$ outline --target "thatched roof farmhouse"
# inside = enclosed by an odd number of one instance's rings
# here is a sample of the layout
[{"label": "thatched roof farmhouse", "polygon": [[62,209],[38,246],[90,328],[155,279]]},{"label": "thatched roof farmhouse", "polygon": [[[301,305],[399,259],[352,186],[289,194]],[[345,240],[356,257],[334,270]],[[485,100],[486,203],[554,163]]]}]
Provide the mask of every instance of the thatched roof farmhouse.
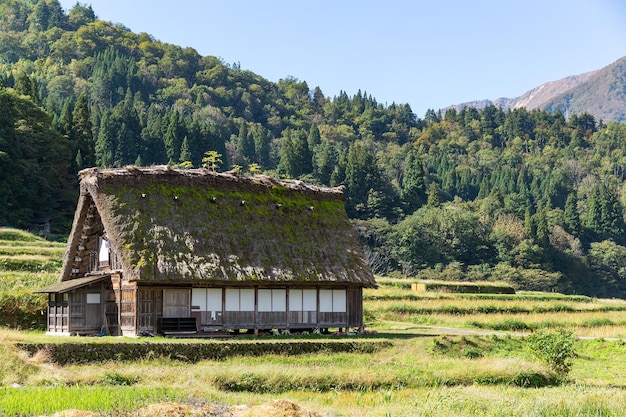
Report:
[{"label": "thatched roof farmhouse", "polygon": [[144,332],[190,332],[235,329],[299,329],[362,327],[362,288],[377,286],[344,208],[343,194],[340,189],[317,187],[297,181],[281,181],[265,176],[245,177],[203,170],[182,170],[166,167],[102,169],[92,168],[81,171],[80,196],[59,282],[40,291],[49,293],[49,333],[103,333],[135,335]]}]

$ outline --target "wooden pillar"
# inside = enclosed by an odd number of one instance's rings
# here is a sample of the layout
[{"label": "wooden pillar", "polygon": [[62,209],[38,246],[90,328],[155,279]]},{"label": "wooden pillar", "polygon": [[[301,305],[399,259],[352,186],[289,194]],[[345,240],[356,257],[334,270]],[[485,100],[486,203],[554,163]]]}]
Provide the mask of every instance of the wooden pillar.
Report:
[{"label": "wooden pillar", "polygon": [[258,286],[255,286],[254,289],[254,335],[258,337],[258,297]]}]

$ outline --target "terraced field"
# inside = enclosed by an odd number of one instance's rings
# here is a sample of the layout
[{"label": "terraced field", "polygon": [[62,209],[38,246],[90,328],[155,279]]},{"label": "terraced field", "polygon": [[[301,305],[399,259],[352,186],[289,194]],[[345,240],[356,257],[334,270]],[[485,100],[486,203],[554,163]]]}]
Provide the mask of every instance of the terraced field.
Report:
[{"label": "terraced field", "polygon": [[33,294],[34,289],[44,287],[56,281],[62,265],[62,258],[65,248],[65,243],[50,242],[26,232],[14,229],[0,228],[0,324],[23,329],[45,329],[45,319],[46,301],[45,296],[40,294]]},{"label": "terraced field", "polygon": [[[81,409],[76,416],[186,415],[221,416],[259,415],[251,411],[277,400],[295,416],[379,416],[545,416],[622,416],[626,396],[626,342],[626,301],[546,293],[486,294],[417,293],[410,290],[411,280],[379,277],[379,290],[366,290],[364,303],[368,334],[241,337],[224,340],[175,340],[163,338],[74,337],[68,338],[46,336],[42,331],[44,324],[45,297],[31,292],[57,280],[65,244],[47,242],[22,231],[0,229],[0,326],[0,416],[50,415],[61,410]],[[569,373],[558,375],[532,348],[525,336],[572,331],[577,337]],[[300,355],[296,344],[316,348]],[[213,352],[212,356],[198,357],[198,351]],[[106,350],[107,360],[93,359]],[[283,354],[267,354],[275,348]],[[336,342],[345,345],[335,350]]]}]

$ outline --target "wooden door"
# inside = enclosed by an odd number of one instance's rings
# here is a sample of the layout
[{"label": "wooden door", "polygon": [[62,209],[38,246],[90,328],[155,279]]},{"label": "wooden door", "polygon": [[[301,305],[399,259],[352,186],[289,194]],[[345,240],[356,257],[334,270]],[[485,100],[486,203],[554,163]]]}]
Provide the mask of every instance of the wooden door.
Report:
[{"label": "wooden door", "polygon": [[191,289],[163,289],[163,318],[176,318],[191,317]]},{"label": "wooden door", "polygon": [[144,330],[154,332],[156,331],[156,314],[155,289],[148,288],[146,289],[140,288],[137,292],[137,300],[138,310],[137,308],[139,330]]}]

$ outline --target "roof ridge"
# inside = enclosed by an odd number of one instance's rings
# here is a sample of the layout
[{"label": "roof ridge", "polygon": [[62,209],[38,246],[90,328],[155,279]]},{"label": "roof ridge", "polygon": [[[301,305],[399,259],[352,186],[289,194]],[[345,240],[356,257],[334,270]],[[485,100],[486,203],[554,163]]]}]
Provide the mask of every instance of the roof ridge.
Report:
[{"label": "roof ridge", "polygon": [[193,178],[204,177],[211,177],[229,180],[235,182],[254,184],[277,186],[282,186],[292,190],[305,190],[323,193],[339,194],[343,194],[344,186],[329,187],[307,183],[303,181],[295,179],[279,179],[265,174],[246,176],[237,174],[231,171],[227,172],[217,172],[204,168],[182,169],[177,168],[167,165],[157,165],[146,167],[142,167],[131,165],[119,168],[101,168],[95,167],[83,169],[79,173],[81,180],[92,184],[96,181],[102,179],[115,177],[149,175],[170,175]]}]

